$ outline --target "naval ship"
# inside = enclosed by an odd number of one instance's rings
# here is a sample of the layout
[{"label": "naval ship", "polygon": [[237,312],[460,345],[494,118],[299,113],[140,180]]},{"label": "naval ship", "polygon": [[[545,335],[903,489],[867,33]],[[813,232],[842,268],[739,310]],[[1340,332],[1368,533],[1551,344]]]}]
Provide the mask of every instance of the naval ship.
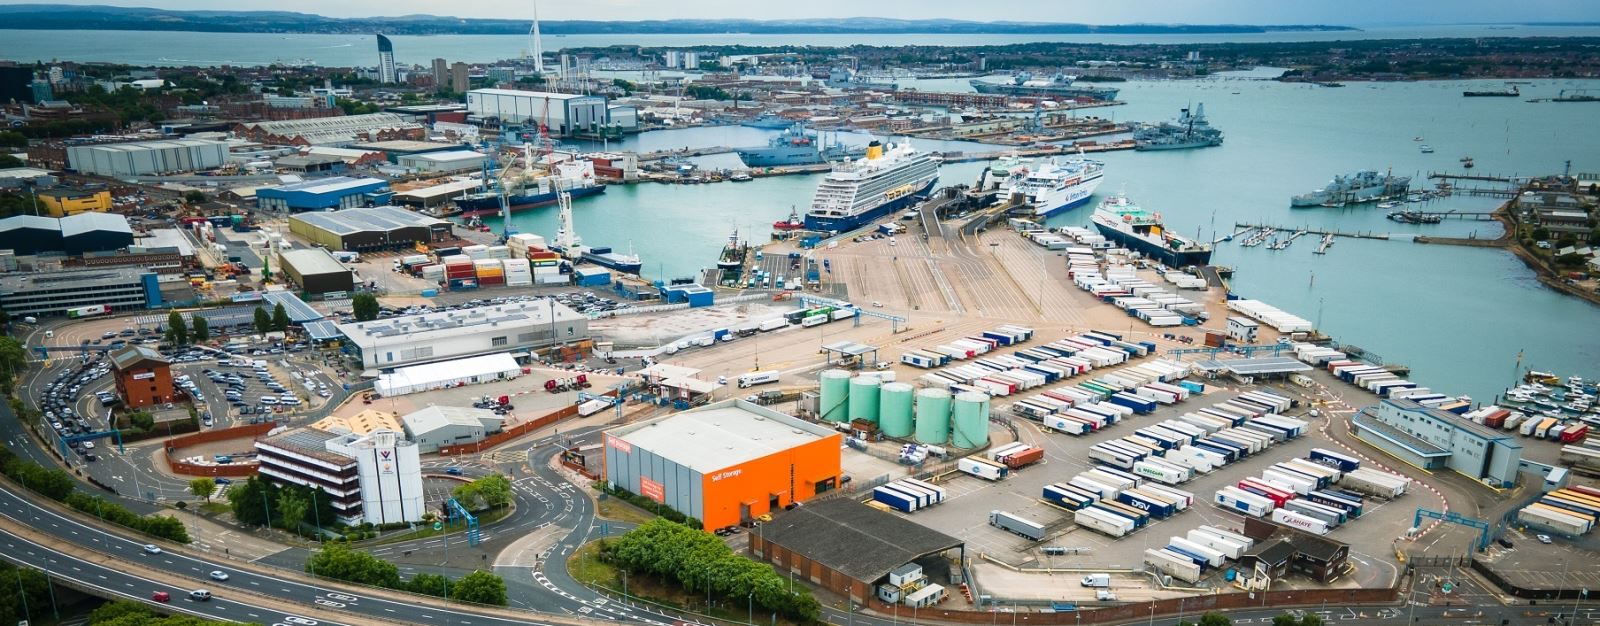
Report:
[{"label": "naval ship", "polygon": [[822,145],[816,132],[807,128],[804,124],[796,123],[777,136],[770,139],[767,147],[758,148],[740,148],[735,151],[748,168],[808,165],[862,157],[865,153],[865,148],[838,144]]},{"label": "naval ship", "polygon": [[1381,174],[1374,170],[1362,170],[1349,175],[1338,175],[1325,187],[1309,193],[1293,196],[1291,200],[1291,207],[1312,207],[1321,206],[1336,207],[1352,204],[1383,201],[1389,199],[1406,197],[1409,191],[1410,177]]},{"label": "naval ship", "polygon": [[1030,72],[1019,72],[1007,82],[994,82],[980,79],[969,80],[969,84],[979,93],[1064,98],[1088,98],[1107,101],[1114,100],[1119,92],[1118,88],[1072,85],[1077,77],[1063,74],[1057,74],[1048,79],[1035,80]]},{"label": "naval ship", "polygon": [[1041,218],[1082,204],[1088,201],[1103,179],[1104,162],[1075,156],[1066,158],[1054,157],[1039,162],[1022,165],[1005,164],[1010,176],[1003,185],[1007,194],[1022,194],[1033,208],[1033,215]]},{"label": "naval ship", "polygon": [[1174,121],[1151,125],[1142,125],[1134,131],[1135,149],[1141,151],[1170,150],[1220,146],[1223,142],[1223,135],[1221,131],[1210,126],[1205,117],[1203,103],[1199,103],[1192,114],[1189,108],[1180,109],[1180,115]]},{"label": "naval ship", "polygon": [[1148,211],[1131,202],[1125,195],[1118,193],[1102,201],[1091,217],[1092,222],[1099,232],[1109,240],[1173,268],[1208,264],[1212,253],[1212,245],[1197,242],[1173,233],[1164,226],[1161,214]]},{"label": "naval ship", "polygon": [[930,153],[919,152],[908,143],[884,145],[875,139],[867,146],[865,158],[837,163],[818,185],[811,206],[804,219],[805,228],[812,231],[843,232],[851,231],[915,202],[932,188],[938,178],[938,163]]}]

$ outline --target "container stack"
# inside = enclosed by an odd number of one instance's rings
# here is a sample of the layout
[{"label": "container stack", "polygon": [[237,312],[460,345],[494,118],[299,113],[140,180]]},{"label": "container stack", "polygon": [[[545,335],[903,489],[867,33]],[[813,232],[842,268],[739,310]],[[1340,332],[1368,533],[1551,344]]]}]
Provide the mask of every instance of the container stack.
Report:
[{"label": "container stack", "polygon": [[466,255],[475,260],[488,259],[488,246],[479,244],[477,245],[466,246],[461,249],[461,253]]},{"label": "container stack", "polygon": [[470,257],[465,255],[453,255],[442,258],[445,269],[445,276],[448,281],[448,288],[452,290],[465,289],[476,289],[478,285],[474,263]]},{"label": "container stack", "polygon": [[510,254],[510,258],[527,259],[531,253],[546,250],[546,244],[544,238],[538,235],[529,233],[518,233],[512,235],[507,239],[506,246]]},{"label": "container stack", "polygon": [[512,258],[509,246],[494,246],[488,247],[486,254],[486,258],[493,259],[507,259]]},{"label": "container stack", "polygon": [[505,284],[505,279],[502,261],[498,259],[483,259],[474,261],[475,273],[480,285],[488,286]]},{"label": "container stack", "polygon": [[426,280],[436,282],[440,282],[446,280],[446,266],[442,264],[434,264],[422,266],[420,272],[420,277]]},{"label": "container stack", "polygon": [[529,286],[533,284],[533,277],[529,261],[524,258],[511,258],[503,262],[506,286]]},{"label": "container stack", "polygon": [[535,284],[554,284],[567,282],[566,277],[560,274],[560,257],[556,252],[542,251],[528,253]]}]

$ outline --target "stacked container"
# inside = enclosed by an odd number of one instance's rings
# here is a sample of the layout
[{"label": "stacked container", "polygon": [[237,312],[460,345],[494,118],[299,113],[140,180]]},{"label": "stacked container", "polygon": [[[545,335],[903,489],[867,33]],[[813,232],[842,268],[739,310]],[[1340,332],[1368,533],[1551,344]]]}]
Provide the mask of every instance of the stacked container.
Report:
[{"label": "stacked container", "polygon": [[538,235],[529,233],[517,233],[508,238],[506,244],[510,254],[510,258],[523,259],[528,258],[530,253],[543,250],[547,247],[544,238]]},{"label": "stacked container", "polygon": [[494,259],[507,259],[512,258],[510,248],[507,246],[501,245],[503,246],[492,246],[487,249],[487,258]]},{"label": "stacked container", "polygon": [[489,247],[485,245],[476,245],[466,246],[461,249],[462,253],[475,260],[485,259],[489,258]]},{"label": "stacked container", "polygon": [[511,258],[503,262],[505,281],[506,286],[529,286],[533,284],[533,277],[529,261],[523,258]]},{"label": "stacked container", "polygon": [[453,290],[460,289],[476,289],[478,284],[475,267],[472,259],[465,255],[450,255],[442,259],[449,288]]},{"label": "stacked container", "polygon": [[420,276],[424,279],[435,282],[444,281],[446,278],[446,266],[441,264],[421,266]]},{"label": "stacked container", "polygon": [[505,279],[502,261],[498,259],[482,259],[474,261],[476,275],[480,285],[505,285]]}]

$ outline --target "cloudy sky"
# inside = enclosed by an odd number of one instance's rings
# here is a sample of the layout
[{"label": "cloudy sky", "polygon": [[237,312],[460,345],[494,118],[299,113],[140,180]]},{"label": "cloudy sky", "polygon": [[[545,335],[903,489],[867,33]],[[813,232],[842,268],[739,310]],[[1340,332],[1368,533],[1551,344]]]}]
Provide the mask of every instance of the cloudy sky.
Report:
[{"label": "cloudy sky", "polygon": [[[1310,23],[1352,25],[1485,22],[1598,21],[1593,0],[1338,0],[978,0],[808,0],[802,3],[765,0],[544,0],[539,3],[542,19],[640,20],[647,19],[739,17],[761,19],[871,16],[901,18],[945,18],[983,21],[1002,20],[1109,24],[1140,22],[1169,23],[1233,23],[1256,24]],[[287,10],[342,17],[422,13],[468,17],[523,18],[531,14],[531,0],[339,0],[235,0],[220,3],[215,0],[31,0],[67,4],[106,4],[176,9]]]}]

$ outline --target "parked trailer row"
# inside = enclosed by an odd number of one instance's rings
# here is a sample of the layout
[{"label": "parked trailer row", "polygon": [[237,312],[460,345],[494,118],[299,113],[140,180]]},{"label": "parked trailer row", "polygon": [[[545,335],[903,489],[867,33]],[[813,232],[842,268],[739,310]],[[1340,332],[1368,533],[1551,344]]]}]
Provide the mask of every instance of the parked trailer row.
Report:
[{"label": "parked trailer row", "polygon": [[1013,470],[1041,461],[1044,456],[1044,449],[1020,442],[1015,442],[991,450],[989,454],[990,459]]},{"label": "parked trailer row", "polygon": [[1358,458],[1334,451],[1320,448],[1314,448],[1310,452],[1308,457],[1311,461],[1332,467],[1347,473],[1358,469],[1362,463]]},{"label": "parked trailer row", "polygon": [[1271,512],[1271,520],[1280,524],[1318,535],[1326,535],[1330,530],[1329,526],[1321,520],[1285,509],[1277,509]]},{"label": "parked trailer row", "polygon": [[1199,565],[1196,564],[1188,557],[1163,548],[1145,550],[1144,562],[1156,570],[1173,578],[1192,584],[1197,583],[1200,579],[1203,573]]},{"label": "parked trailer row", "polygon": [[1244,491],[1236,487],[1224,486],[1215,493],[1214,503],[1222,508],[1256,517],[1263,517],[1276,508],[1272,501],[1258,495]]},{"label": "parked trailer row", "polygon": [[1135,528],[1134,522],[1126,517],[1094,507],[1088,507],[1074,513],[1074,521],[1077,525],[1094,530],[1115,538],[1120,538],[1132,532]]}]

